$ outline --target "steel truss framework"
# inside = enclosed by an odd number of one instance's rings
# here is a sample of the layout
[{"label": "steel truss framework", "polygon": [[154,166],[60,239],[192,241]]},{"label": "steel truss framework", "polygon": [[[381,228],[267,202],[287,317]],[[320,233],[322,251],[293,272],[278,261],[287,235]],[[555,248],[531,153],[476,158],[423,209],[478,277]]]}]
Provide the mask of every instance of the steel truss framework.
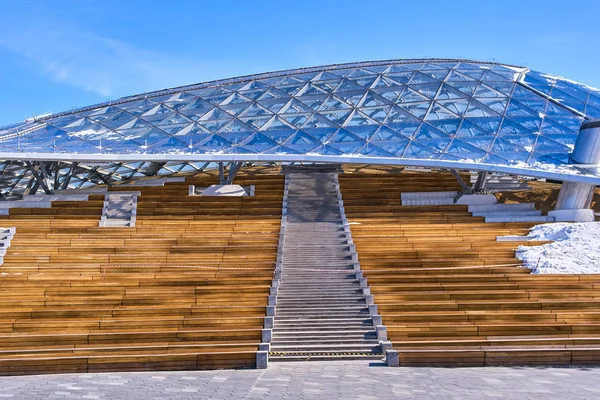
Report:
[{"label": "steel truss framework", "polygon": [[491,171],[501,169],[523,173],[543,165],[562,166],[567,165],[582,121],[600,117],[600,91],[568,80],[514,66],[465,60],[431,59],[427,60],[401,60],[335,65],[262,74],[181,87],[127,97],[111,102],[53,115],[0,129],[0,159],[7,160],[0,164],[2,195],[8,197],[41,189],[48,191],[65,187],[74,188],[147,176],[197,171],[224,162],[311,161],[377,163],[467,168]]}]

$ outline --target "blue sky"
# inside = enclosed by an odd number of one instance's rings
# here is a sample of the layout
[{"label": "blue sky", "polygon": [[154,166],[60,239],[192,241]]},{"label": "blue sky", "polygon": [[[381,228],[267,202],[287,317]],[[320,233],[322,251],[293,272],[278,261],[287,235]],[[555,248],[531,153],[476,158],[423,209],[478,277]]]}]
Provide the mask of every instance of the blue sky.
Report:
[{"label": "blue sky", "polygon": [[596,20],[600,12],[600,1],[517,0],[413,1],[392,0],[336,1],[186,0],[168,1],[146,0],[0,0],[0,126],[48,112],[58,112],[128,95],[180,85],[267,71],[335,63],[396,58],[457,57],[504,62],[570,78],[600,88],[600,54],[597,50],[600,27]]}]

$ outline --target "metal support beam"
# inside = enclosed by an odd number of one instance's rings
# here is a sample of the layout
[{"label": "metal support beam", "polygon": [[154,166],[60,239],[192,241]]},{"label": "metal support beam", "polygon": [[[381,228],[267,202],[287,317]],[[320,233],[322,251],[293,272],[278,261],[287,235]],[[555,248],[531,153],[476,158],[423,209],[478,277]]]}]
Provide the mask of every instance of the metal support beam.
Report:
[{"label": "metal support beam", "polygon": [[482,171],[478,173],[478,175],[477,179],[475,183],[474,190],[480,190],[485,189],[487,178],[488,176],[488,172],[484,172]]},{"label": "metal support beam", "polygon": [[224,166],[223,162],[218,162],[219,173],[219,177],[220,183],[221,185],[225,184],[226,180],[225,182],[224,167]]},{"label": "metal support beam", "polygon": [[[33,175],[38,186],[42,188],[46,194],[51,194],[53,193],[47,185],[44,178],[40,173],[41,166],[38,164],[32,163],[28,161],[24,162]],[[36,189],[37,191],[37,186]]]},{"label": "metal support beam", "polygon": [[235,177],[238,171],[241,167],[242,166],[242,162],[238,162],[236,163],[232,163],[230,167],[226,183],[227,184],[229,185],[233,183]]},{"label": "metal support beam", "polygon": [[68,189],[69,184],[73,175],[74,175],[75,168],[78,166],[78,162],[73,162],[70,167],[69,170],[63,179],[62,183],[61,184],[59,189],[64,190]]},{"label": "metal support beam", "polygon": [[470,188],[469,187],[464,181],[456,169],[451,169],[450,171],[460,185],[463,191],[464,191]]}]

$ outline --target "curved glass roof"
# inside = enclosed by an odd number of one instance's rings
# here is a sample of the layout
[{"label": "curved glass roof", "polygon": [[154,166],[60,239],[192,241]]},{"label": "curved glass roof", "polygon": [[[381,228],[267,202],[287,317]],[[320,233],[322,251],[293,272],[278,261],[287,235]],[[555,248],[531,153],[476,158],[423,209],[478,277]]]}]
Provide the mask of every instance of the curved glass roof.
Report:
[{"label": "curved glass roof", "polygon": [[0,159],[75,160],[119,161],[148,160],[167,162],[176,160],[213,161],[318,161],[366,162],[383,160],[387,163],[422,165],[487,165],[536,169],[540,165],[558,166],[567,164],[583,119],[600,118],[600,91],[569,80],[510,65],[465,60],[427,59],[423,60],[398,60],[335,65],[262,74],[186,86],[148,93],[50,116],[0,129]]}]

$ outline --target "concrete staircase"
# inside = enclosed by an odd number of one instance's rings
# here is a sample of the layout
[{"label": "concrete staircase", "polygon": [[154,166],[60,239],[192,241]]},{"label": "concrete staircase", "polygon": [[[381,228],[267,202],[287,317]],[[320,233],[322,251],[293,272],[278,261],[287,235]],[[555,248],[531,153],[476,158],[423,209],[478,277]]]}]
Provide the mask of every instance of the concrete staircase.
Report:
[{"label": "concrete staircase", "polygon": [[535,209],[535,203],[523,203],[507,204],[497,203],[499,204],[485,205],[471,205],[468,209],[472,214],[474,216],[484,216],[486,222],[553,222],[555,218],[547,216],[543,216],[540,210]]},{"label": "concrete staircase", "polygon": [[329,169],[312,170],[288,168],[286,173],[288,178],[287,219],[285,231],[281,278],[278,287],[276,306],[269,361],[282,361],[358,359],[382,359],[382,351],[369,309],[365,300],[365,292],[357,280],[349,244],[343,228],[336,186],[336,171]]},{"label": "concrete staircase", "polygon": [[134,227],[135,225],[137,210],[137,198],[140,194],[140,192],[110,192],[105,195],[105,199],[99,227]]},{"label": "concrete staircase", "polygon": [[436,192],[405,192],[401,193],[401,204],[404,206],[413,206],[436,205],[450,205],[454,204],[454,198],[458,193],[455,191],[440,191]]}]

